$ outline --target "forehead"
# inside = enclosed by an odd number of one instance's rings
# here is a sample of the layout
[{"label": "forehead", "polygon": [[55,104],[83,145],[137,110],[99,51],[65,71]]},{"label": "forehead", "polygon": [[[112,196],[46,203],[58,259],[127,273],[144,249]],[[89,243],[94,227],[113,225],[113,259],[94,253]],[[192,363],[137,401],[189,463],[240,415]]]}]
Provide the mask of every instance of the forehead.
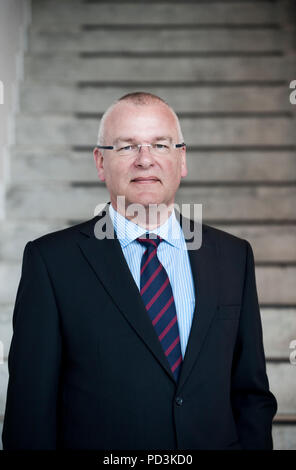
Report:
[{"label": "forehead", "polygon": [[149,139],[159,135],[171,137],[172,139],[177,138],[177,126],[175,117],[171,110],[163,103],[157,103],[141,105],[125,102],[119,102],[111,111],[106,120],[105,125],[106,132],[109,138],[116,139],[120,136],[131,138]]}]

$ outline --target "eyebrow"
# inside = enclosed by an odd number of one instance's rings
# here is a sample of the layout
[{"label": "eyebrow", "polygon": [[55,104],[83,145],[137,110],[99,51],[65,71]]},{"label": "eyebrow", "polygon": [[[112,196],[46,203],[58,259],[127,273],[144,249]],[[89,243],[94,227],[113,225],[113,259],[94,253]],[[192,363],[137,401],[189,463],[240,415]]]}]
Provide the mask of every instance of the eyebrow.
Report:
[{"label": "eyebrow", "polygon": [[[131,138],[119,137],[115,139],[114,143],[115,145],[119,142],[124,142],[133,143],[137,142],[137,139]],[[170,136],[157,136],[152,139],[153,142],[158,141],[165,140],[169,140],[171,144],[173,140]]]}]

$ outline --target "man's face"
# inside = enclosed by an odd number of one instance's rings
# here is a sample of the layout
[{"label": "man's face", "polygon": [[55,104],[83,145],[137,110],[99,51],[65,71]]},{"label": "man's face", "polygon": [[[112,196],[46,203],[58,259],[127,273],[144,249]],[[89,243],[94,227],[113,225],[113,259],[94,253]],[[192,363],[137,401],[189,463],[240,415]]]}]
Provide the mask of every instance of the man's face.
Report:
[{"label": "man's face", "polygon": [[[187,176],[186,157],[185,147],[174,149],[167,155],[153,155],[148,147],[142,147],[136,156],[120,156],[115,150],[104,150],[104,157],[98,148],[94,149],[94,156],[99,178],[106,183],[113,207],[117,209],[117,196],[125,196],[126,207],[133,203],[141,204],[146,207],[150,204],[165,204],[169,206],[174,203],[175,194],[179,186],[181,178]],[[105,123],[105,145],[127,146],[132,143],[141,144],[161,143],[165,141],[170,141],[174,143],[179,143],[178,135],[175,118],[167,106],[161,103],[145,105],[137,105],[123,101],[118,103],[108,116]]]}]

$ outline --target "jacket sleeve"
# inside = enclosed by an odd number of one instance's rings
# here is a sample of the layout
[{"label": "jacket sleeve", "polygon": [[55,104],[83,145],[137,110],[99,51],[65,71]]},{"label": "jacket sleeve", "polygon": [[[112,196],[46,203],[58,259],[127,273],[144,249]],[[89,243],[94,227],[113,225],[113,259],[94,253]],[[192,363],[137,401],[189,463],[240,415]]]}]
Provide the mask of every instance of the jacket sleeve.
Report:
[{"label": "jacket sleeve", "polygon": [[60,365],[61,359],[61,341],[58,312],[53,289],[45,264],[35,242],[28,242],[24,251],[21,278],[19,283],[13,315],[13,335],[8,358],[9,379],[2,437],[4,449],[55,449],[57,434],[57,403]]},{"label": "jacket sleeve", "polygon": [[256,286],[254,262],[254,255],[250,244],[246,240],[247,248],[245,278],[240,321],[232,369],[232,406],[240,442],[243,449],[273,449],[272,430],[272,421],[277,409],[277,403],[274,395],[270,392],[268,378],[266,372],[266,364],[263,343],[261,319]]}]

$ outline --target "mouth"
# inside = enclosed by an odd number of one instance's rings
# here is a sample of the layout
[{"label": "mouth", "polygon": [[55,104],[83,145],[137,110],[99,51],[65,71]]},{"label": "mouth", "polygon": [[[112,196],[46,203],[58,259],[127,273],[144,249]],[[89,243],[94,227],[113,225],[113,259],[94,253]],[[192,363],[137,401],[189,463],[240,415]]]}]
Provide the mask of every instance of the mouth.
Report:
[{"label": "mouth", "polygon": [[131,182],[141,184],[151,184],[156,183],[161,181],[158,178],[154,177],[139,177],[132,180],[131,181]]}]

